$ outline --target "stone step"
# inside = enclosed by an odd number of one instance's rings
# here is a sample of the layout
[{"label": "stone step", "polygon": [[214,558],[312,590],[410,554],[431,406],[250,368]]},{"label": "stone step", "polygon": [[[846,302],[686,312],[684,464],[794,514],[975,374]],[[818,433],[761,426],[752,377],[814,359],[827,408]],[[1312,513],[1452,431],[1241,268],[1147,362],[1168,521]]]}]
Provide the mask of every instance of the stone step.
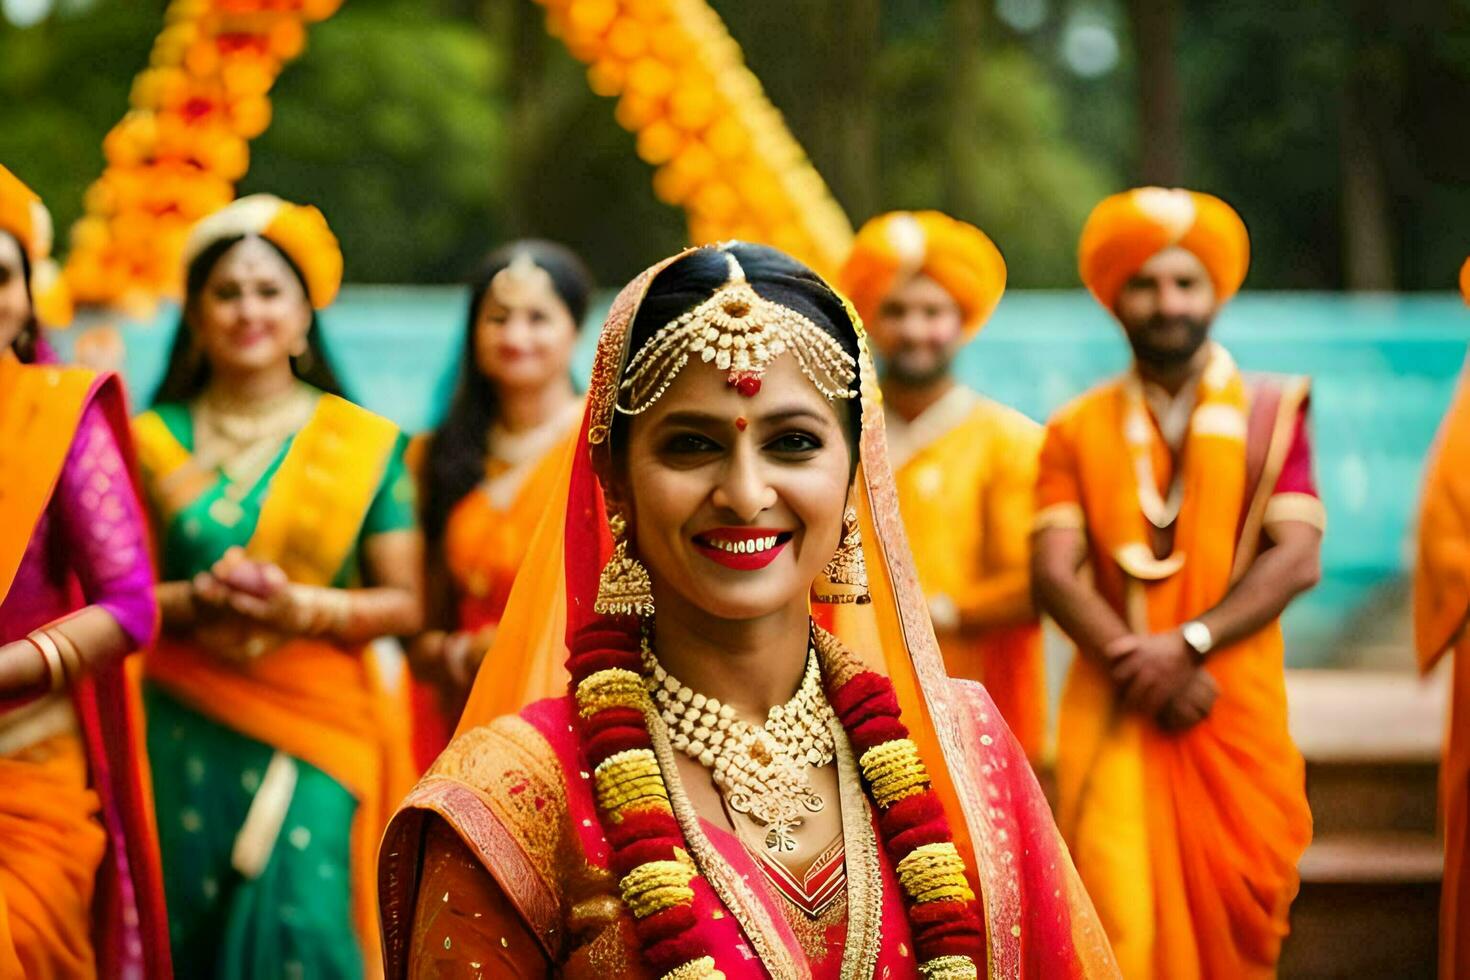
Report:
[{"label": "stone step", "polygon": [[1339,834],[1356,834],[1377,832],[1435,834],[1437,829],[1438,761],[1309,761],[1306,767],[1306,784],[1316,837],[1324,838]]},{"label": "stone step", "polygon": [[1286,980],[1335,980],[1339,978],[1433,978],[1435,973],[1439,887],[1442,862],[1440,843],[1432,835],[1411,834],[1339,834],[1325,836],[1312,844],[1300,863],[1301,887],[1291,912],[1291,932],[1284,944],[1279,975]]},{"label": "stone step", "polygon": [[1293,670],[1285,672],[1291,736],[1309,763],[1438,763],[1445,729],[1449,683],[1448,669],[1437,669],[1424,679],[1409,671],[1323,670]]},{"label": "stone step", "polygon": [[1319,837],[1311,844],[1299,863],[1299,872],[1303,882],[1326,884],[1432,884],[1437,887],[1442,875],[1443,858],[1441,841],[1431,833],[1338,833]]}]

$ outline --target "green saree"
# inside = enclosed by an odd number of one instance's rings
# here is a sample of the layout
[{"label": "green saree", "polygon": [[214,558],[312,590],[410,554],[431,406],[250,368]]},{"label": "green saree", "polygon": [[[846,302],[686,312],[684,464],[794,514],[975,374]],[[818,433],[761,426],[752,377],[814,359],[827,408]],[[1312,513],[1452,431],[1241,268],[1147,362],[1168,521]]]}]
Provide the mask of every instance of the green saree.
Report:
[{"label": "green saree", "polygon": [[[243,667],[229,666],[188,638],[162,640],[147,660],[144,701],[175,967],[179,976],[356,978],[376,973],[375,942],[358,920],[365,886],[357,869],[364,835],[377,836],[362,808],[379,809],[394,749],[383,741],[397,731],[368,652],[297,640]],[[207,569],[230,547],[251,545],[273,491],[299,493],[301,484],[277,479],[303,435],[292,435],[251,486],[236,485],[220,470],[193,475],[197,489],[183,505],[158,490],[175,466],[195,451],[190,407],[166,403],[139,419],[138,429],[165,581],[186,580]],[[414,524],[413,486],[404,466],[402,436],[390,431],[371,488],[316,488],[330,498],[358,496],[360,524],[328,581],[337,588],[360,585],[359,556],[362,541],[377,534],[410,529]],[[275,807],[279,828],[267,836],[268,858],[242,873],[238,839],[277,754],[290,759],[295,785]],[[348,424],[334,429],[350,454],[372,453],[372,445],[353,445],[360,410],[334,399],[333,405]],[[367,772],[349,753],[383,760],[377,773]]]}]

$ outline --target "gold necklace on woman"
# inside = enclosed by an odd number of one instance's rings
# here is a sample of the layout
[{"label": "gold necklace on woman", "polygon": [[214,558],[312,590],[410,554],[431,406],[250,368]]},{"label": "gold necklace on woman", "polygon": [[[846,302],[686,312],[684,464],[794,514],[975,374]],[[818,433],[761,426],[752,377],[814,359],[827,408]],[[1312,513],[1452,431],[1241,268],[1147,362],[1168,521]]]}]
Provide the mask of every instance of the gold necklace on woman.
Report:
[{"label": "gold necklace on woman", "polygon": [[228,398],[216,389],[207,389],[193,405],[194,447],[193,466],[206,472],[217,468],[227,480],[224,491],[210,507],[211,517],[226,527],[235,526],[243,516],[242,502],[274,460],[280,446],[309,421],[316,404],[316,391],[297,381],[281,396],[252,402]]},{"label": "gold necklace on woman", "polygon": [[833,712],[824,695],[817,655],[809,650],[802,682],[790,701],[771,708],[764,724],[756,725],[738,718],[730,706],[693,691],[661,668],[645,636],[642,648],[646,684],[669,731],[672,746],[711,771],[712,779],[729,809],[745,815],[766,829],[764,846],[775,855],[796,850],[795,832],[807,813],[822,812],[826,801],[812,789],[808,769],[827,766],[834,758]]}]

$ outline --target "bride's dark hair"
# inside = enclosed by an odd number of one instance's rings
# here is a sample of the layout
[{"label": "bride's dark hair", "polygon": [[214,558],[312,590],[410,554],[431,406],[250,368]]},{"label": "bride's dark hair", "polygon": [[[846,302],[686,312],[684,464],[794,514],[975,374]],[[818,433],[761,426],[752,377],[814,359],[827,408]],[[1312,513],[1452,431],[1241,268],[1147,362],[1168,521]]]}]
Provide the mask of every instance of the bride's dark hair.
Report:
[{"label": "bride's dark hair", "polygon": [[[762,297],[798,312],[835,339],[856,363],[860,358],[856,329],[841,298],[817,273],[780,250],[765,245],[737,242],[727,246],[698,248],[661,271],[652,281],[629,328],[628,358],[630,362],[659,329],[705,301],[729,279],[730,269],[725,253],[735,256],[752,288]],[[860,398],[853,397],[845,414],[846,432],[855,466],[862,424]],[[628,418],[620,414],[613,421],[612,442],[615,447],[624,443]],[[852,391],[858,391],[859,380],[854,378]]]}]

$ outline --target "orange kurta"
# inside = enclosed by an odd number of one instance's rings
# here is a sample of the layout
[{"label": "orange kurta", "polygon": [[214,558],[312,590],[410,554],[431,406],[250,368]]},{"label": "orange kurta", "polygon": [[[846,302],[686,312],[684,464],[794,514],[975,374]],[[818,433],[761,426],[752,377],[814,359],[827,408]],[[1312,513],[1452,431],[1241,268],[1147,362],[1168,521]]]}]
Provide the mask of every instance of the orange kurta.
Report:
[{"label": "orange kurta", "polygon": [[[1128,978],[1231,980],[1273,976],[1297,883],[1296,864],[1311,835],[1302,759],[1288,736],[1281,629],[1274,622],[1254,636],[1211,654],[1206,665],[1222,692],[1207,720],[1179,735],[1166,732],[1148,718],[1122,712],[1106,669],[1089,657],[1077,656],[1064,692],[1058,741],[1059,823]],[[1277,494],[1277,477],[1299,435],[1306,380],[1288,384],[1266,419],[1228,356],[1218,347],[1202,381],[1182,458],[1182,499],[1174,527],[1174,552],[1161,560],[1153,552],[1144,508],[1159,506],[1173,480],[1171,456],[1145,406],[1135,375],[1100,387],[1063,409],[1049,425],[1038,480],[1037,527],[1073,526],[1086,531],[1097,588],[1135,631],[1170,630],[1216,606],[1255,555],[1264,521],[1321,518],[1308,494]],[[1247,437],[1268,441],[1258,479],[1248,487]]]},{"label": "orange kurta", "polygon": [[[1002,592],[1023,585],[1028,567],[1036,462],[1042,439],[1042,427],[1020,413],[957,385],[912,423],[889,417],[886,423],[901,512],[921,586],[930,598],[945,597],[961,615],[983,611]],[[979,638],[940,633],[940,644],[950,676],[982,681],[1031,760],[1040,758],[1045,748],[1046,698],[1041,630],[1037,621],[992,630]]]},{"label": "orange kurta", "polygon": [[1454,652],[1450,721],[1441,768],[1441,806],[1446,845],[1440,921],[1440,975],[1445,978],[1470,976],[1470,856],[1467,852],[1467,838],[1470,834],[1470,640],[1464,628],[1470,605],[1470,388],[1463,377],[1453,402],[1443,422],[1426,474],[1419,528],[1414,587],[1415,639],[1421,667],[1427,673],[1447,652]]}]

